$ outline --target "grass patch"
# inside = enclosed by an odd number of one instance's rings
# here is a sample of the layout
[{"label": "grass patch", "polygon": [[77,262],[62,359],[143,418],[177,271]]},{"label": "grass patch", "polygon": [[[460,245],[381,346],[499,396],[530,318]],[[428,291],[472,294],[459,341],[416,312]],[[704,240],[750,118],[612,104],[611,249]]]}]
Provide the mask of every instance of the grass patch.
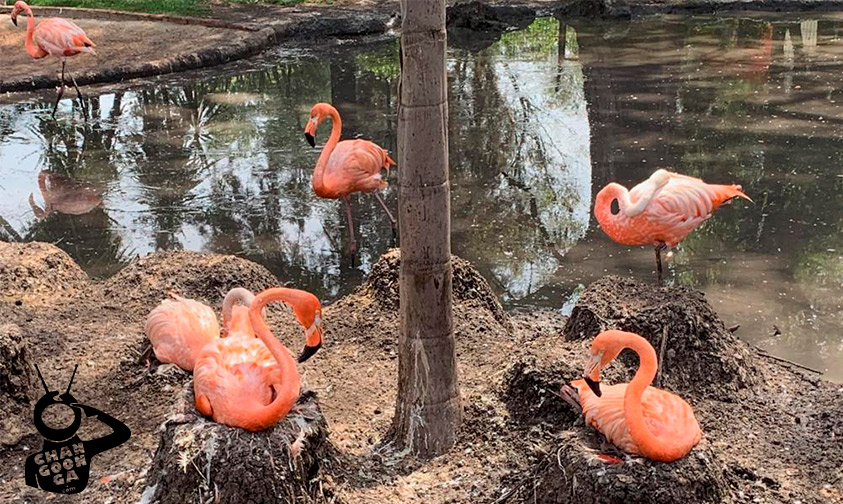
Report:
[{"label": "grass patch", "polygon": [[92,8],[159,14],[170,14],[192,16],[205,14],[209,11],[205,0],[28,0],[29,5],[69,7]]}]

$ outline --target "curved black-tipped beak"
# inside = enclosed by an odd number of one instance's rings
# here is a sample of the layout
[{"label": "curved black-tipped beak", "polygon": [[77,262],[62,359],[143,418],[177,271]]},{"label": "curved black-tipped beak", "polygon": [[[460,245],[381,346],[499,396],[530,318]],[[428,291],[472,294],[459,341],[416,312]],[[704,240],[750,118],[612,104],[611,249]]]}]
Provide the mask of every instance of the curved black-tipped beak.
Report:
[{"label": "curved black-tipped beak", "polygon": [[593,380],[587,376],[585,376],[584,379],[586,383],[592,391],[597,397],[601,397],[602,393],[600,389],[600,382]]},{"label": "curved black-tipped beak", "polygon": [[307,133],[304,133],[306,139],[310,145],[311,147],[315,147],[315,139],[311,134],[306,132]]},{"label": "curved black-tipped beak", "polygon": [[17,26],[17,20],[16,18],[12,18],[11,20],[14,25]]},{"label": "curved black-tipped beak", "polygon": [[298,358],[298,363],[302,363],[306,361],[316,353],[321,347],[321,342],[314,346],[305,346],[304,349]]}]

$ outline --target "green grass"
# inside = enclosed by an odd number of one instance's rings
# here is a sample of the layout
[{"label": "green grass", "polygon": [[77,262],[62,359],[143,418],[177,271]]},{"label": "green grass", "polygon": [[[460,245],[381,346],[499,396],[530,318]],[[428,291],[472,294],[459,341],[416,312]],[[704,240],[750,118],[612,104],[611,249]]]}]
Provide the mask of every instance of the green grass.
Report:
[{"label": "green grass", "polygon": [[73,7],[116,10],[160,14],[168,14],[192,16],[206,14],[208,10],[206,0],[31,0],[27,3],[31,5]]}]

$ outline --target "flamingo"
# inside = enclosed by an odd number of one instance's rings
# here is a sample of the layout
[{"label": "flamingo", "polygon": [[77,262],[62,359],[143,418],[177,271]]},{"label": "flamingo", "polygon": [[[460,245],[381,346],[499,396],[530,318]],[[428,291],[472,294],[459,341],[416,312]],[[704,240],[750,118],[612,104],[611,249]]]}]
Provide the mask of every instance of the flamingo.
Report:
[{"label": "flamingo", "polygon": [[350,254],[355,257],[357,249],[354,234],[349,195],[355,192],[372,192],[391,222],[394,239],[397,226],[397,222],[381,197],[376,191],[388,187],[387,181],[383,180],[381,169],[386,169],[388,175],[390,167],[396,164],[389,156],[386,150],[369,141],[359,139],[340,141],[342,123],[338,110],[331,105],[326,103],[318,103],[312,107],[309,120],[304,133],[309,144],[315,148],[315,137],[318,125],[329,117],[332,122],[331,134],[317,162],[312,179],[312,186],[316,195],[322,198],[332,199],[343,198],[350,236]]},{"label": "flamingo", "polygon": [[680,242],[692,231],[708,219],[716,208],[735,197],[740,197],[752,201],[742,190],[741,185],[722,185],[708,184],[699,179],[659,169],[651,175],[649,179],[628,190],[618,183],[610,183],[596,195],[594,213],[601,228],[615,242],[633,246],[654,244],[658,271],[658,282],[662,284],[661,251],[667,247],[672,247]]},{"label": "flamingo", "polygon": [[97,192],[68,178],[51,174],[46,171],[40,171],[38,178],[39,189],[44,200],[44,208],[40,208],[35,201],[34,195],[30,193],[29,202],[31,207],[37,218],[41,219],[45,218],[54,212],[71,215],[82,215],[90,212],[95,208],[102,204],[102,198]]},{"label": "flamingo", "polygon": [[262,292],[253,299],[248,310],[249,320],[259,339],[242,333],[217,340],[204,347],[198,358],[194,372],[195,403],[198,411],[219,423],[252,431],[259,431],[272,427],[287,415],[298,399],[301,384],[296,362],[287,348],[273,336],[262,315],[263,308],[272,301],[281,301],[290,306],[305,330],[307,344],[298,362],[303,362],[320,347],[322,334],[321,305],[314,295],[297,289],[273,288]]},{"label": "flamingo", "polygon": [[199,353],[205,345],[219,338],[220,331],[216,316],[210,307],[200,302],[182,297],[172,292],[168,294],[172,299],[163,300],[147,317],[144,328],[156,357],[161,362],[175,364],[188,372],[193,370]]},{"label": "flamingo", "polygon": [[[679,396],[650,386],[657,372],[657,360],[655,350],[646,339],[636,334],[615,330],[601,332],[594,340],[590,350],[590,357],[581,380],[575,380],[569,385],[563,386],[562,395],[569,401],[574,400],[581,408],[587,423],[602,433],[613,444],[626,453],[643,456],[649,459],[662,462],[672,462],[685,456],[699,443],[702,433],[691,406]],[[600,371],[607,366],[627,347],[639,355],[640,365],[631,383],[605,386],[600,385]]]},{"label": "flamingo", "polygon": [[[36,27],[32,10],[24,1],[18,1],[14,4],[11,14],[11,20],[17,27],[17,16],[22,12],[28,16],[27,34],[25,43],[26,51],[32,59],[40,59],[50,56],[59,57],[62,62],[61,80],[56,101],[52,115],[54,116],[65,89],[65,74],[67,58],[83,53],[96,54],[94,49],[95,45],[78,25],[65,19],[59,18],[50,18],[41,20]],[[87,110],[83,100],[83,96],[73,76],[68,73],[75,87],[84,115],[87,120]]]}]

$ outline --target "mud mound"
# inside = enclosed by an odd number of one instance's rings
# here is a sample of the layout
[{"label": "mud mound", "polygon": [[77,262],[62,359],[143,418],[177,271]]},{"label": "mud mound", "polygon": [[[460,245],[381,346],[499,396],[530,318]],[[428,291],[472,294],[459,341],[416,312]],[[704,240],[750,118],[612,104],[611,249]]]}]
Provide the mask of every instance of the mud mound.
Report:
[{"label": "mud mound", "polygon": [[521,487],[517,496],[510,502],[528,502],[540,504],[634,504],[639,503],[686,504],[723,502],[729,495],[729,486],[724,474],[725,468],[705,439],[685,458],[668,464],[633,458],[599,456],[595,435],[585,429],[561,433],[545,461],[537,467],[531,482]]},{"label": "mud mound", "polygon": [[[478,271],[467,261],[452,255],[453,275],[453,297],[455,301],[475,301],[490,311],[498,322],[504,322],[506,315],[497,297],[488,283]],[[373,266],[363,288],[366,293],[376,300],[382,309],[393,311],[398,310],[399,304],[399,285],[400,249],[392,249],[383,255]]]},{"label": "mud mound", "polygon": [[556,362],[544,367],[537,366],[535,358],[530,355],[512,366],[505,375],[502,397],[512,418],[521,424],[530,425],[545,423],[557,426],[561,424],[571,424],[580,416],[557,395],[562,385],[575,379],[583,373],[565,361]]},{"label": "mud mound", "polygon": [[54,304],[59,298],[69,298],[89,284],[89,279],[82,269],[63,251],[51,244],[38,242],[26,243],[10,243],[0,242],[0,285],[3,289],[0,302],[10,302],[37,305]]},{"label": "mud mound", "polygon": [[277,278],[264,267],[250,261],[233,256],[187,252],[158,252],[134,261],[101,285],[104,298],[120,299],[121,306],[126,307],[149,309],[165,297],[168,291],[173,291],[185,297],[205,300],[214,306],[220,304],[225,294],[233,287],[244,287],[256,292],[280,284]]},{"label": "mud mound", "polygon": [[[757,382],[755,359],[746,345],[729,332],[701,293],[684,287],[661,288],[627,279],[611,276],[596,281],[586,289],[573,311],[564,330],[566,340],[591,339],[604,329],[620,329],[636,333],[646,338],[661,356],[662,383],[667,388],[679,391],[696,391],[704,394],[720,396],[751,386]],[[629,352],[624,352],[619,359],[634,369],[637,358]]]},{"label": "mud mound", "polygon": [[187,502],[255,503],[272,502],[320,503],[330,501],[329,491],[320,477],[321,465],[331,460],[327,426],[318,406],[315,394],[308,392],[303,393],[293,411],[278,425],[265,431],[255,433],[218,424],[195,415],[191,381],[177,408],[178,412],[163,423],[160,445],[153,460],[142,501],[163,504],[179,504]]},{"label": "mud mound", "polygon": [[34,431],[28,421],[31,414],[30,409],[30,400],[35,399],[31,395],[38,390],[33,389],[35,383],[29,358],[22,331],[16,324],[2,324],[0,328],[0,425],[4,425],[0,432],[0,445],[14,445],[25,435]]}]

